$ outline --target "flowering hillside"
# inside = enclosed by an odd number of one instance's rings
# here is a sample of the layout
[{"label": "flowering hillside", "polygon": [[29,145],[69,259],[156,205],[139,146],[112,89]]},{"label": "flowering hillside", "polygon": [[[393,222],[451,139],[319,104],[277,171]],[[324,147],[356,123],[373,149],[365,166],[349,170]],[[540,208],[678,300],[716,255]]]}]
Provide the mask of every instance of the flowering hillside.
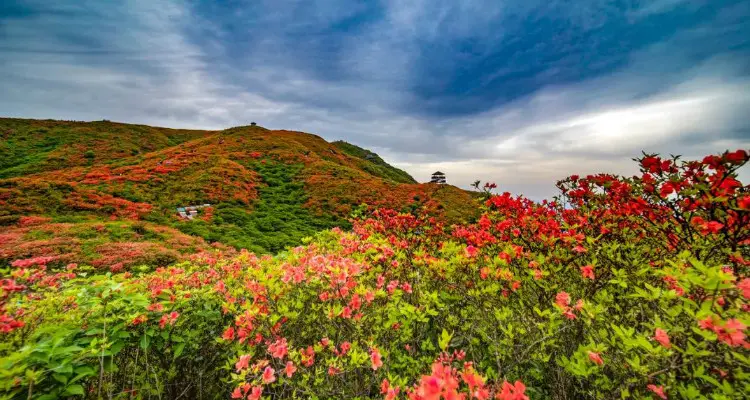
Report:
[{"label": "flowering hillside", "polygon": [[[23,231],[22,218],[44,218],[53,224],[84,224],[71,230],[78,232],[85,231],[88,225],[107,224],[131,225],[141,220],[160,231],[160,235],[110,236],[107,243],[78,235],[74,238],[80,246],[39,246],[16,246],[17,241],[0,235],[0,267],[7,266],[14,257],[58,256],[58,260],[74,259],[94,262],[105,268],[122,263],[137,264],[141,259],[100,257],[95,247],[109,243],[122,247],[135,246],[145,251],[147,257],[170,260],[153,253],[166,242],[181,241],[180,234],[193,235],[199,244],[218,243],[237,249],[244,248],[259,253],[275,253],[289,246],[298,246],[303,238],[333,227],[351,227],[347,219],[362,203],[404,211],[425,204],[432,206],[432,214],[448,222],[468,221],[476,216],[476,209],[464,206],[472,201],[472,194],[455,187],[418,184],[407,173],[389,165],[374,153],[343,142],[330,143],[315,135],[288,131],[273,131],[257,126],[238,127],[220,131],[178,130],[108,122],[44,121],[0,118],[0,226],[10,234]],[[208,204],[193,221],[180,218],[176,208]],[[51,243],[65,242],[64,234],[42,227]]]},{"label": "flowering hillside", "polygon": [[641,175],[629,178],[608,175],[572,176],[559,182],[560,196],[553,202],[537,203],[507,194],[491,194],[494,185],[488,183],[477,222],[449,226],[419,208],[405,214],[383,208],[352,222],[352,230],[330,229],[301,246],[274,256],[257,256],[245,251],[229,257],[202,252],[173,267],[98,274],[81,266],[53,267],[45,257],[15,259],[0,289],[0,395],[10,399],[95,398],[187,398],[278,399],[282,398],[401,399],[705,399],[746,399],[750,394],[749,357],[746,327],[750,322],[750,187],[737,181],[736,171],[749,161],[748,152],[741,150],[691,161],[647,155],[639,159]]}]

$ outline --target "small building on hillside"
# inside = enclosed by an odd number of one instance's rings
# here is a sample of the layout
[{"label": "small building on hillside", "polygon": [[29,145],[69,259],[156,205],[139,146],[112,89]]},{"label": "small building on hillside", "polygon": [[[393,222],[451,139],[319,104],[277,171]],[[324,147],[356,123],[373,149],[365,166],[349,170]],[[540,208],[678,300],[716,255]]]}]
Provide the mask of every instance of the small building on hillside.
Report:
[{"label": "small building on hillside", "polygon": [[431,178],[430,183],[444,184],[446,183],[446,179],[445,174],[439,171],[437,171],[433,173]]},{"label": "small building on hillside", "polygon": [[206,203],[201,205],[194,205],[175,208],[179,216],[184,219],[191,220],[198,216],[198,210],[204,208],[211,207],[211,204]]}]

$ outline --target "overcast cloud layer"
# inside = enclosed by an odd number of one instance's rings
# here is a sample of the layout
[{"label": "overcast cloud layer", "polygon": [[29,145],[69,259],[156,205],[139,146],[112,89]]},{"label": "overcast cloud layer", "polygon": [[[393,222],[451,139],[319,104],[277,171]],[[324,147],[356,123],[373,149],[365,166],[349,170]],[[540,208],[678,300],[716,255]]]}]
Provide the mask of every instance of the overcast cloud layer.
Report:
[{"label": "overcast cloud layer", "polygon": [[538,199],[554,195],[554,181],[570,174],[598,172],[635,173],[632,160],[641,150],[694,156],[750,146],[750,2],[710,0],[601,1],[521,0],[416,0],[412,1],[296,0],[198,1],[132,0],[112,2],[97,0],[13,0],[0,2],[0,116],[86,120],[105,119],[162,126],[219,129],[256,122],[268,128],[314,132],[330,140],[342,139],[372,149],[424,182],[436,168],[446,173],[450,184],[466,187],[476,179],[496,181],[502,189]]}]

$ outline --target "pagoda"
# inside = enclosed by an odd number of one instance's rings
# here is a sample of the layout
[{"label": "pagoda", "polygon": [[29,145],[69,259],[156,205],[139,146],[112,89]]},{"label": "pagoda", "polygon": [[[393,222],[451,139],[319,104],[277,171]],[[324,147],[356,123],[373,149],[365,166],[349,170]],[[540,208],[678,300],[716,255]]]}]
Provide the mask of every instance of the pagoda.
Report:
[{"label": "pagoda", "polygon": [[430,183],[445,184],[446,182],[445,174],[439,171],[433,173],[431,178]]}]

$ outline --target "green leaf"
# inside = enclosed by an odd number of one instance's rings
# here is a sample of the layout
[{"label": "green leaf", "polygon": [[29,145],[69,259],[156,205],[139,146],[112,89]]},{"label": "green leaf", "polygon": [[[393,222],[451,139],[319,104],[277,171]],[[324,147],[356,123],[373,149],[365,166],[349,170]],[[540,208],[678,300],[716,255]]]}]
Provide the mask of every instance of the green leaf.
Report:
[{"label": "green leaf", "polygon": [[62,394],[65,395],[82,395],[84,394],[84,390],[83,386],[79,384],[74,384],[76,385],[72,385],[68,386]]},{"label": "green leaf", "polygon": [[180,342],[176,344],[174,348],[174,358],[179,357],[183,352],[185,346],[185,342]]},{"label": "green leaf", "polygon": [[64,374],[54,373],[52,375],[55,380],[63,384],[66,384],[68,381],[68,376]]},{"label": "green leaf", "polygon": [[440,337],[438,342],[440,350],[444,351],[447,349],[451,339],[453,335],[452,333],[449,334],[447,330],[443,329]]},{"label": "green leaf", "polygon": [[150,346],[150,337],[147,335],[143,335],[141,338],[140,343],[140,347],[145,350]]}]

